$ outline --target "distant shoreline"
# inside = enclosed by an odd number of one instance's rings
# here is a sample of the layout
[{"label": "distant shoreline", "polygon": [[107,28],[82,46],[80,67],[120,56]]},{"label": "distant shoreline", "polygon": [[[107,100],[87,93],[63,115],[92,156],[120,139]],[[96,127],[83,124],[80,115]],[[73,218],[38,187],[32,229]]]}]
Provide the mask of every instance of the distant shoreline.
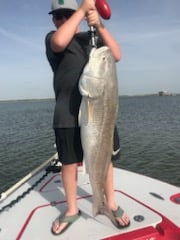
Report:
[{"label": "distant shoreline", "polygon": [[50,100],[54,101],[56,99],[52,98],[39,98],[41,99],[36,98],[38,99],[34,98],[32,99],[14,99],[0,100],[0,102],[18,102],[23,101],[21,102],[25,101],[29,102],[38,101],[45,101]]},{"label": "distant shoreline", "polygon": [[[159,97],[160,96],[159,93],[155,93],[157,94],[141,94],[137,95],[139,94],[132,95],[134,94],[130,95],[131,94],[127,95],[129,94],[125,95],[121,95],[118,97],[146,97],[150,96],[148,97],[154,96],[158,96]],[[172,93],[174,94],[169,95],[171,94],[167,95],[161,95],[165,97],[172,96],[179,96],[180,94],[180,93]]]},{"label": "distant shoreline", "polygon": [[[12,102],[27,101],[31,102],[34,101],[45,101],[50,100],[55,101],[55,99],[53,98],[34,98],[32,99],[10,99],[0,100],[0,102]],[[132,94],[119,95],[119,97],[124,97],[122,98],[127,97],[144,97],[148,96],[146,97],[150,96],[148,97],[153,96],[159,96],[158,93],[154,93],[156,94],[136,94],[132,95],[134,94],[130,95]],[[173,94],[168,96],[179,96],[180,94],[180,93],[177,93]],[[169,95],[165,96],[166,97]]]}]

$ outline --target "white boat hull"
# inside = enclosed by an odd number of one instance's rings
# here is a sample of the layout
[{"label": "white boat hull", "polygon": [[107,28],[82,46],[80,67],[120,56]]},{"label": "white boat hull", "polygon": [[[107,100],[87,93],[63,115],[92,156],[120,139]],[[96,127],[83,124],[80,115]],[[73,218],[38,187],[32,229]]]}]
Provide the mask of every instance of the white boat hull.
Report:
[{"label": "white boat hull", "polygon": [[[141,175],[124,170],[115,168],[114,170],[115,180],[115,195],[117,203],[127,212],[131,220],[131,225],[127,228],[118,230],[106,216],[99,215],[94,218],[92,215],[92,194],[90,185],[88,175],[83,173],[82,168],[80,166],[78,177],[78,194],[77,199],[79,208],[83,215],[65,232],[59,238],[63,240],[67,239],[80,240],[78,239],[94,240],[104,239],[114,240],[118,239],[131,240],[180,240],[180,208],[179,204],[180,192],[179,188],[163,182]],[[13,201],[24,192],[31,188],[33,184],[46,173],[42,170],[23,184],[6,198],[0,202],[0,239],[5,240],[45,240],[58,239],[51,232],[51,225],[55,218],[66,209],[66,202],[60,176],[59,173],[50,173],[36,186],[28,194],[24,194],[23,198],[19,197],[19,201]],[[4,207],[11,203],[11,207]]]}]

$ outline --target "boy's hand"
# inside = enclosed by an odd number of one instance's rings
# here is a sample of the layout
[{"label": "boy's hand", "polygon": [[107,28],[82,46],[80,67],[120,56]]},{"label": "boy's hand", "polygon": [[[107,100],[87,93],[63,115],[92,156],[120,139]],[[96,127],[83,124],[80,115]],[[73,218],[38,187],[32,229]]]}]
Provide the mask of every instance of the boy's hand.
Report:
[{"label": "boy's hand", "polygon": [[96,9],[95,5],[95,1],[93,0],[83,0],[80,6],[80,9],[83,10],[85,17],[90,10],[95,10]]},{"label": "boy's hand", "polygon": [[97,30],[98,28],[103,26],[98,13],[96,9],[92,9],[94,10],[89,10],[87,14],[86,13],[86,18],[89,26],[94,26]]}]

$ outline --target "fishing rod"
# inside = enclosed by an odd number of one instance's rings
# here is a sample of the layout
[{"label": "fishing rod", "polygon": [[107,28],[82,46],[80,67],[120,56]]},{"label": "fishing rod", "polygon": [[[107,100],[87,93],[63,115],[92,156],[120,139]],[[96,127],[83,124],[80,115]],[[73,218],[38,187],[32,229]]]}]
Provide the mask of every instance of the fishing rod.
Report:
[{"label": "fishing rod", "polygon": [[[105,0],[96,0],[95,3],[96,8],[101,17],[106,20],[110,19],[111,15],[111,9],[107,1]],[[92,26],[90,26],[91,41],[91,45],[92,47],[96,47],[95,35],[95,31],[96,32],[94,27]]]},{"label": "fishing rod", "polygon": [[26,182],[31,178],[41,171],[45,168],[51,163],[57,159],[57,155],[56,153],[46,161],[36,168],[21,179],[7,190],[4,192],[0,193],[0,203],[5,199],[13,192],[19,188],[20,186]]}]

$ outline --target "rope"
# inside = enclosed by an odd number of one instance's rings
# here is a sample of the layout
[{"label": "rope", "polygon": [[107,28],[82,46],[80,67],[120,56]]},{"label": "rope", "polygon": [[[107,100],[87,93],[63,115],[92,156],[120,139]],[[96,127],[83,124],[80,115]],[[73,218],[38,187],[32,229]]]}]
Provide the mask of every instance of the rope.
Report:
[{"label": "rope", "polygon": [[54,165],[51,165],[46,168],[46,172],[30,187],[15,199],[13,200],[8,204],[4,206],[0,209],[0,213],[1,213],[7,209],[12,208],[15,204],[19,203],[22,199],[26,197],[26,195],[30,193],[34,188],[38,186],[38,184],[44,180],[48,175],[51,172],[56,173],[61,171],[61,166],[59,166],[58,167],[57,162],[55,162]]}]

